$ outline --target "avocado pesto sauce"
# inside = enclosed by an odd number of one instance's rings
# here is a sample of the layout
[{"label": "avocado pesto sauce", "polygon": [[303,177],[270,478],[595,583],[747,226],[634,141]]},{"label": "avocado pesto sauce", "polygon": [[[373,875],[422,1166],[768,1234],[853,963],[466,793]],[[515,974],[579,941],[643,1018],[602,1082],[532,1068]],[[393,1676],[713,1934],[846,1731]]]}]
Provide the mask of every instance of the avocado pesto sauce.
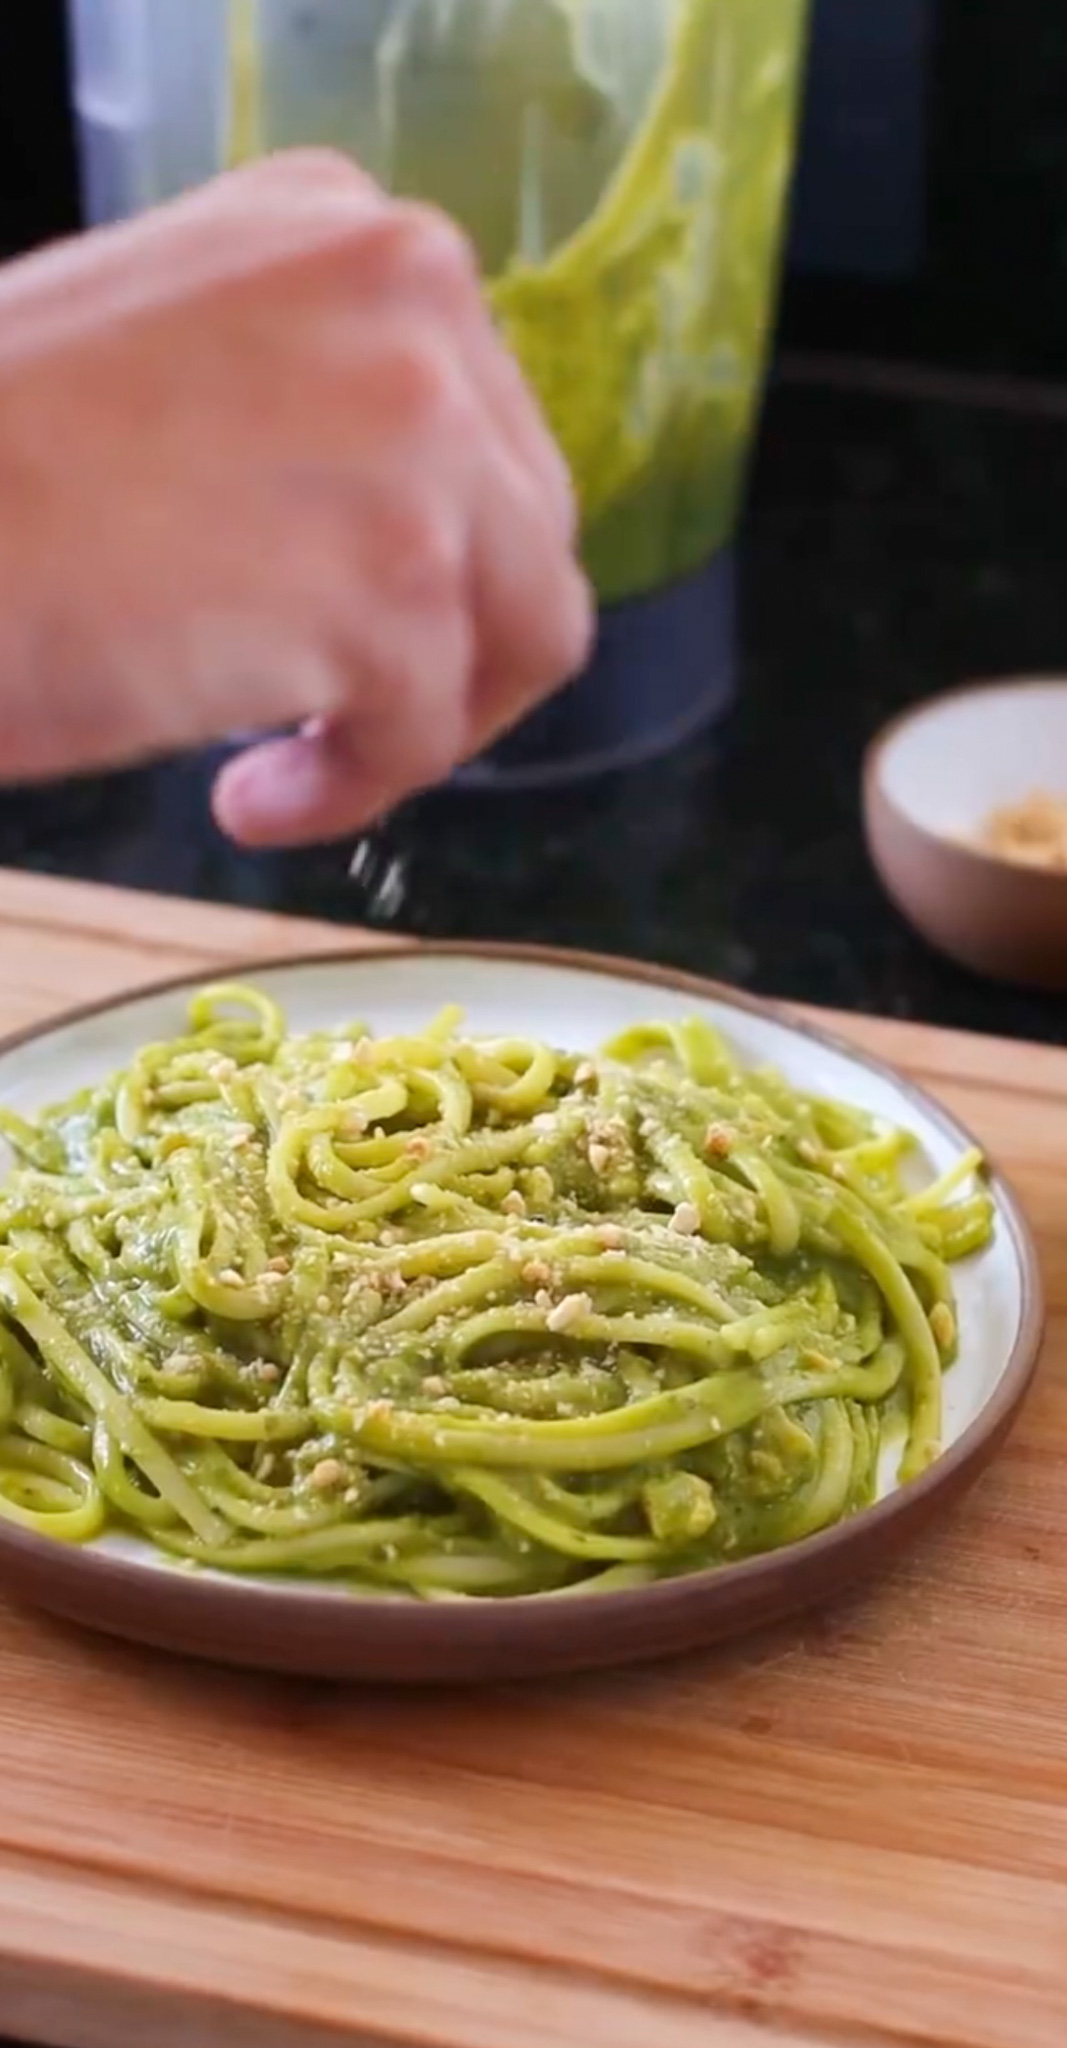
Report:
[{"label": "avocado pesto sauce", "polygon": [[30,1122],[0,1110],[0,1130],[18,1161],[0,1189],[0,1517],[74,1543],[113,1530],[139,1534],[178,1558],[228,1571],[340,1578],[364,1591],[432,1598],[524,1595],[638,1584],[776,1548],[830,1525],[873,1499],[883,1444],[902,1442],[901,1477],[919,1473],[939,1451],[942,1372],[957,1344],[947,1264],[986,1243],[993,1214],[975,1153],[916,1194],[901,1175],[912,1140],[841,1104],[800,1095],[773,1071],[745,1071],[706,1022],[634,1026],[591,1059],[522,1037],[472,1038],[449,1011],[412,1037],[373,1037],[361,1027],[292,1035],[273,1001],[252,989],[220,984],[194,996],[183,1036],[144,1048],[129,1068]]},{"label": "avocado pesto sauce", "polygon": [[349,149],[394,192],[427,198],[447,208],[470,233],[481,254],[495,315],[535,387],[572,469],[581,503],[586,561],[602,600],[634,596],[699,567],[731,534],[763,366],[793,144],[807,0],[467,0],[319,1],[304,9],[303,40],[293,27],[292,0],[232,0],[232,154],[235,160],[284,143],[323,141]]}]

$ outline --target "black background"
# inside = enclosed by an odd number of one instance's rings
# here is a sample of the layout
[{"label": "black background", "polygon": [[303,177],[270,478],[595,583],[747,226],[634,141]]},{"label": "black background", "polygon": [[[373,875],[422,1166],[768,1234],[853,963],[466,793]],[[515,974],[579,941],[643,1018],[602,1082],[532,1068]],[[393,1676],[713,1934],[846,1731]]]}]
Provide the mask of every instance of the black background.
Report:
[{"label": "black background", "polygon": [[34,243],[71,230],[78,222],[77,182],[75,152],[67,98],[67,59],[63,0],[0,0],[0,253],[11,254]]}]

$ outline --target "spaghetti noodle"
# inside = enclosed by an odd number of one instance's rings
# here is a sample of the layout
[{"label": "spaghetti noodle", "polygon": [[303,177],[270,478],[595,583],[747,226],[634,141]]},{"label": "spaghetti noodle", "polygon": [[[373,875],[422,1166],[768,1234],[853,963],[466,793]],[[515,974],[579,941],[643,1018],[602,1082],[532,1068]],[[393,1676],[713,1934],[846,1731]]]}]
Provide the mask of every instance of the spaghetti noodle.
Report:
[{"label": "spaghetti noodle", "polygon": [[942,1372],[957,1346],[948,1264],[987,1242],[993,1211],[974,1154],[916,1194],[901,1170],[913,1140],[843,1105],[798,1093],[772,1071],[745,1071],[705,1021],[634,1027],[590,1059],[524,1038],[470,1038],[450,1011],[417,1036],[376,1038],[359,1028],[291,1036],[275,1003],[256,990],[222,984],[195,995],[184,1035],[143,1049],[125,1072],[30,1121],[0,1110],[16,1163],[0,1193],[0,1517],[70,1542],[135,1532],[178,1559],[221,1570],[349,1580],[363,1591],[440,1598],[604,1589],[727,1562],[797,1540],[859,1509],[874,1497],[882,1445],[901,1439],[900,1477],[919,1473],[939,1450]]}]

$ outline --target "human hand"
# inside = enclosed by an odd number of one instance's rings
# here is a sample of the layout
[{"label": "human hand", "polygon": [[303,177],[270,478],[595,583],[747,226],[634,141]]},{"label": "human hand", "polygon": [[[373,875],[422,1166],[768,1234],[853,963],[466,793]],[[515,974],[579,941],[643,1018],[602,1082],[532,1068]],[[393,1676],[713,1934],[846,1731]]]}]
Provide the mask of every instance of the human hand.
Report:
[{"label": "human hand", "polygon": [[584,663],[592,632],[592,601],[574,557],[575,511],[566,470],[516,366],[494,333],[466,242],[442,215],[388,198],[342,157],[299,151],[227,176],[172,206],[11,267],[0,279],[0,776],[13,781],[120,764],[249,732],[299,726],[297,736],[258,743],[221,772],[215,810],[226,831],[248,844],[289,844],[344,835],[478,751]]}]

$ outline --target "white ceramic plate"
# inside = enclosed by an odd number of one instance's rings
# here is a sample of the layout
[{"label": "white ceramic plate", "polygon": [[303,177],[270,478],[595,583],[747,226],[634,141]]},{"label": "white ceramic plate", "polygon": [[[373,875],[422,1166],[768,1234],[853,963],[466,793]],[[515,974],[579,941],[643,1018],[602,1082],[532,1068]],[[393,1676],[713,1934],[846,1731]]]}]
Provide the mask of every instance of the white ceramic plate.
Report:
[{"label": "white ceramic plate", "polygon": [[[40,1601],[76,1619],[168,1646],[244,1662],[320,1673],[406,1679],[487,1676],[600,1663],[714,1638],[813,1599],[872,1561],[872,1536],[881,1526],[902,1536],[939,1495],[957,1491],[997,1445],[1025,1391],[1036,1358],[1041,1326],[1040,1291],[1030,1237],[1008,1188],[996,1181],[996,1231],[990,1247],[954,1271],[962,1350],[945,1381],[944,1453],[925,1478],[899,1490],[892,1462],[882,1466],[879,1502],[859,1517],[775,1555],[636,1591],[573,1602],[561,1598],[439,1606],[365,1600],[334,1587],[188,1573],[146,1543],[110,1536],[80,1551],[0,1525],[0,1570]],[[279,1000],[295,1031],[360,1022],[376,1033],[414,1031],[446,1003],[460,1002],[472,1033],[527,1033],[582,1052],[634,1021],[704,1014],[728,1036],[746,1064],[773,1063],[798,1087],[844,1099],[918,1135],[930,1173],[943,1171],[972,1140],[913,1084],[840,1044],[802,1029],[756,1002],[691,978],[625,963],[508,949],[455,947],[313,960],[233,970]],[[27,1115],[126,1064],[142,1044],[181,1032],[191,983],[157,989],[42,1029],[0,1048],[0,1098]]]}]

